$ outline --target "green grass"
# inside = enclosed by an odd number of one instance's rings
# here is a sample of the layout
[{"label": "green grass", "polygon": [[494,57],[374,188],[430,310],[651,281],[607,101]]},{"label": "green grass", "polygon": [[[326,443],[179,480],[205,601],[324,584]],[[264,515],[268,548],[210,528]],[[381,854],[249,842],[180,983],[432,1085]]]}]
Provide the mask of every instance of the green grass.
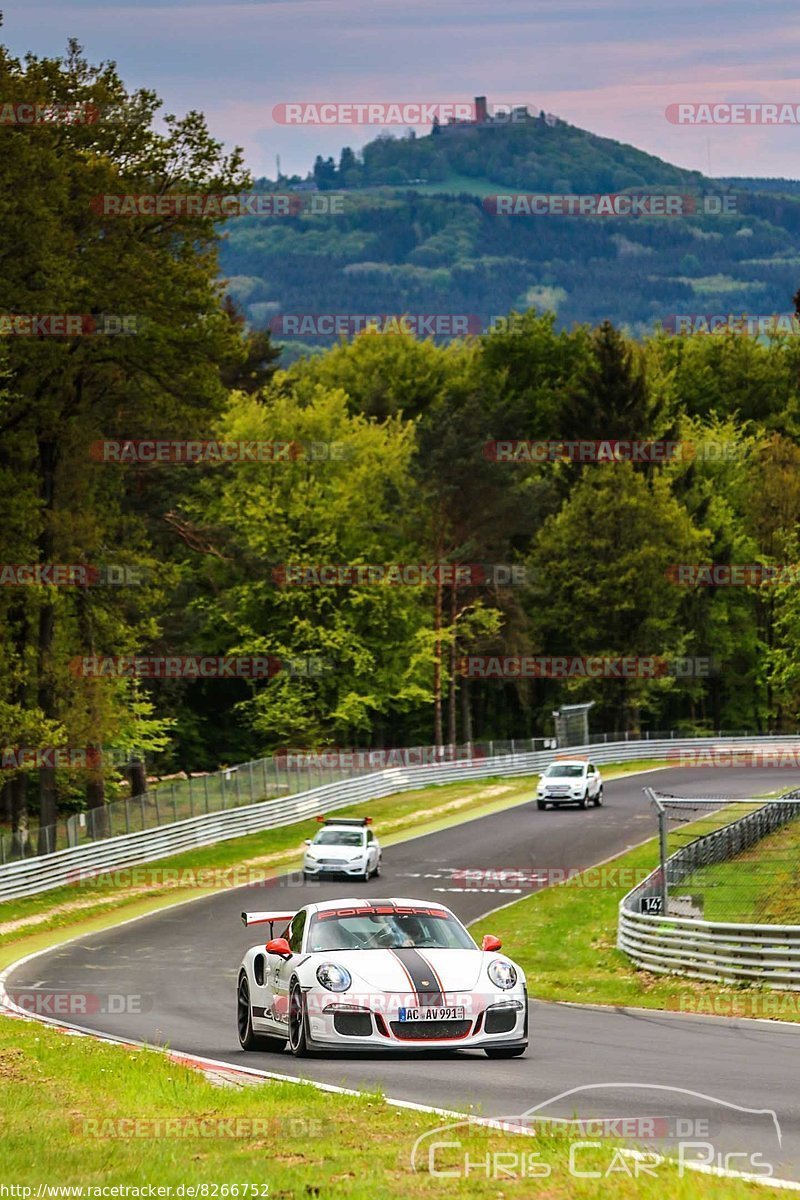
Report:
[{"label": "green grass", "polygon": [[[0,1017],[0,1103],[3,1150],[2,1184],[36,1188],[39,1184],[123,1187],[157,1186],[176,1190],[179,1185],[239,1186],[238,1196],[329,1200],[444,1200],[587,1199],[599,1195],[598,1182],[569,1174],[569,1141],[552,1135],[527,1138],[474,1127],[456,1132],[463,1145],[438,1152],[432,1163],[438,1172],[460,1170],[460,1178],[430,1173],[424,1152],[417,1173],[410,1160],[416,1139],[443,1125],[444,1118],[389,1106],[378,1094],[355,1096],[327,1094],[296,1083],[269,1081],[240,1089],[213,1087],[202,1075],[155,1052],[121,1047],[67,1035],[32,1022]],[[674,1164],[649,1167],[654,1175],[633,1179],[634,1162],[617,1157],[619,1142],[608,1139],[595,1150],[580,1152],[579,1167],[602,1172],[602,1195],[613,1200],[713,1200],[754,1196],[752,1185],[686,1172],[683,1179]],[[487,1179],[480,1169],[465,1177],[462,1160],[467,1151],[473,1163],[483,1163],[487,1150],[533,1154],[545,1178]]]},{"label": "green grass", "polygon": [[[271,877],[300,866],[304,838],[313,837],[318,828],[316,820],[309,820],[199,848],[113,874],[0,904],[0,966],[14,959],[6,947],[14,943],[24,943],[16,957],[52,943],[46,936],[66,929],[91,932],[130,917],[251,879]],[[448,784],[394,794],[383,799],[345,807],[330,815],[347,816],[372,815],[381,843],[386,847],[406,838],[440,830],[464,820],[487,815],[530,800],[539,776],[488,779]],[[656,761],[621,764],[603,773],[606,779],[664,764]]]},{"label": "green grass", "polygon": [[681,891],[702,896],[703,914],[705,920],[774,924],[800,924],[800,820],[795,820],[762,840],[736,858],[700,869],[681,884]]},{"label": "green grass", "polygon": [[[658,865],[658,841],[653,839],[606,864],[579,875],[562,885],[551,887],[509,905],[475,923],[470,930],[477,939],[490,932],[502,938],[505,951],[527,971],[529,994],[544,1000],[740,1016],[761,1016],[800,1021],[800,995],[780,996],[766,988],[729,986],[640,971],[616,947],[618,905],[623,896],[647,873]],[[704,817],[690,827],[697,836],[741,814],[748,806],[738,805],[728,808],[724,817],[719,813]]]}]

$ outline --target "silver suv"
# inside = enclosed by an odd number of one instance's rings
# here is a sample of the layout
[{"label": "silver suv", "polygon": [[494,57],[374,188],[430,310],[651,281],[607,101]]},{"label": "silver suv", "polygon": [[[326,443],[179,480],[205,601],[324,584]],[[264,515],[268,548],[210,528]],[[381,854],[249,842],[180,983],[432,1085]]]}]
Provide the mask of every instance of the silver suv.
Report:
[{"label": "silver suv", "polygon": [[603,804],[603,783],[597,767],[583,760],[559,760],[550,764],[541,776],[536,793],[537,809],[542,810],[550,806],[557,807],[564,804],[573,804],[585,809],[591,802],[595,807]]}]

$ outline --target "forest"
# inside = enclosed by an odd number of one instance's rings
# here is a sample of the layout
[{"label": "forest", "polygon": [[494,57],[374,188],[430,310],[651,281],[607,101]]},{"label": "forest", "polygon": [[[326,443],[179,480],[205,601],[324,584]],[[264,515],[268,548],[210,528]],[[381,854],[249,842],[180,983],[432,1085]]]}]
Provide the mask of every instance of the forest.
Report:
[{"label": "forest", "polygon": [[[0,740],[5,813],[50,823],[62,812],[101,805],[121,788],[121,764],[133,758],[165,772],[211,770],[287,748],[396,746],[547,735],[558,704],[592,700],[597,730],[795,730],[800,706],[800,601],[796,584],[800,503],[800,347],[791,334],[759,339],[736,331],[634,337],[617,323],[615,304],[630,289],[632,254],[597,264],[603,232],[576,221],[564,235],[564,271],[593,267],[593,317],[565,328],[545,299],[516,310],[487,267],[458,265],[459,233],[479,237],[480,207],[431,197],[392,201],[319,240],[338,238],[344,254],[374,254],[374,245],[425,246],[387,309],[373,271],[346,271],[335,256],[292,254],[290,242],[314,238],[313,230],[242,217],[223,222],[189,213],[104,217],[98,195],[233,194],[254,187],[239,151],[226,154],[196,112],[155,129],[156,95],[127,91],[112,65],[91,66],[73,44],[65,58],[18,60],[0,51],[2,94],[13,104],[35,90],[55,104],[112,106],[121,119],[1,127],[0,311],[9,319],[0,347],[0,501],[3,551],[0,596]],[[289,362],[263,322],[246,319],[236,257],[258,240],[266,288],[308,263],[296,282],[306,309],[324,310],[336,289],[336,312],[419,311],[461,279],[458,310],[504,313],[493,328],[448,342],[369,330]],[[530,659],[655,661],[668,667],[639,672],[519,671],[512,663]],[[738,228],[693,243],[730,256],[779,245],[767,215],[743,239]],[[668,253],[665,230],[641,225],[653,261]],[[507,232],[481,246],[487,264],[505,261]],[[798,271],[788,264],[781,275],[789,309]],[[515,245],[520,262],[536,239],[523,231]],[[631,443],[670,450],[630,454]],[[508,670],[468,668],[503,661]],[[642,271],[640,296],[654,291]]]}]

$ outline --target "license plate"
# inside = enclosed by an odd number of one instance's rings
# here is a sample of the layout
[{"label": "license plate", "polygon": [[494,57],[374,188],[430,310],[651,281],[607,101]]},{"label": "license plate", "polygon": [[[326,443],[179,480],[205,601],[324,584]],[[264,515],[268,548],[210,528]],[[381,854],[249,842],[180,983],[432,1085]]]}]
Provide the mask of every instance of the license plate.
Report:
[{"label": "license plate", "polygon": [[453,1006],[449,1007],[399,1008],[398,1018],[400,1022],[411,1021],[424,1021],[461,1020],[465,1019],[465,1006]]}]

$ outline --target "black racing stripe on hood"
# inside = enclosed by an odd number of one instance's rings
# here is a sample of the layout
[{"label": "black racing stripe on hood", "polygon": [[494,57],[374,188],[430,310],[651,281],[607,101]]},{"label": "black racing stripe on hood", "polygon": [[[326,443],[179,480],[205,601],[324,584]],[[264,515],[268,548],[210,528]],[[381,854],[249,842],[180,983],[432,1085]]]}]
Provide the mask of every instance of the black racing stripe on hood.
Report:
[{"label": "black racing stripe on hood", "polygon": [[444,996],[439,988],[436,974],[423,957],[415,948],[402,948],[393,948],[391,951],[401,963],[412,982],[413,987],[421,1004],[432,1006],[444,1006]]}]

